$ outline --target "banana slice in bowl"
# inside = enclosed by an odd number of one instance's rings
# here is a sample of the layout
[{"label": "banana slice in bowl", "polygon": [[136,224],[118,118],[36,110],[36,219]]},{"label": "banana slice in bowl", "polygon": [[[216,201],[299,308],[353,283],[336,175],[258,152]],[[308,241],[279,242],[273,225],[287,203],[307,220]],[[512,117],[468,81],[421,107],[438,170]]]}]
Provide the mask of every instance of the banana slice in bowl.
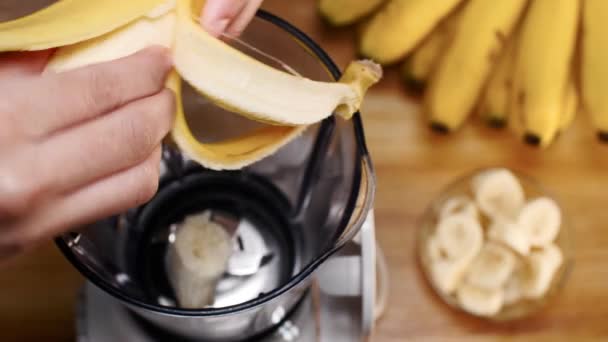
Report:
[{"label": "banana slice in bowl", "polygon": [[572,242],[569,233],[569,221],[557,199],[535,180],[525,174],[505,168],[488,168],[471,172],[448,185],[430,204],[420,220],[417,242],[417,249],[419,265],[430,286],[439,297],[450,306],[477,317],[497,321],[505,321],[522,318],[537,312],[557,294],[563,285],[572,266]]}]

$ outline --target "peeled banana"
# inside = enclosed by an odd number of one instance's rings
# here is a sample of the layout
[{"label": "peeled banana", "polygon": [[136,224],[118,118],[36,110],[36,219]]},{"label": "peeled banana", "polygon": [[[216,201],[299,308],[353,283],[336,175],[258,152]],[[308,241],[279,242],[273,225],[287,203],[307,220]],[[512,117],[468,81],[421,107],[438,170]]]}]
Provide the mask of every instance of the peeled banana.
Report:
[{"label": "peeled banana", "polygon": [[606,13],[608,13],[608,3],[604,0],[585,0],[583,7],[582,20],[583,29],[582,42],[582,52],[581,73],[582,95],[585,110],[591,118],[594,125],[598,131],[598,137],[603,141],[608,141],[608,99],[606,96],[606,89],[608,89],[608,26],[606,23]]},{"label": "peeled banana", "polygon": [[335,26],[343,26],[348,25],[362,18],[371,13],[382,4],[386,0],[319,0],[319,10],[322,16],[330,23]]},{"label": "peeled banana", "polygon": [[180,307],[187,308],[202,308],[213,303],[217,283],[226,270],[232,251],[232,241],[230,236],[221,225],[211,221],[211,212],[207,211],[202,213],[189,216],[176,229],[174,240],[168,247],[166,259],[168,277],[176,295]]},{"label": "peeled banana", "polygon": [[366,24],[359,41],[359,49],[362,54],[381,64],[391,64],[397,62],[414,48],[445,17],[463,0],[389,0]]},{"label": "peeled banana", "polygon": [[524,137],[525,141],[530,144],[545,147],[553,140],[559,128],[561,108],[570,73],[578,24],[580,0],[533,0],[523,23],[516,54],[514,72],[514,82],[510,106],[513,116],[521,118],[525,130]]},{"label": "peeled banana", "polygon": [[472,0],[465,5],[458,22],[454,39],[448,48],[430,82],[428,92],[425,97],[425,107],[433,128],[442,132],[451,131],[457,129],[471,112],[481,91],[483,85],[492,67],[495,63],[525,4],[526,0],[497,1],[477,0]]},{"label": "peeled banana", "polygon": [[95,2],[84,0],[64,0],[26,17],[0,24],[0,51],[34,50],[59,47],[57,54],[49,63],[48,72],[58,72],[93,63],[111,60],[128,55],[149,45],[158,44],[171,47],[176,71],[168,80],[168,86],[179,94],[181,77],[216,104],[252,119],[269,124],[268,127],[234,139],[211,144],[203,144],[197,141],[189,131],[180,102],[178,100],[177,119],[172,134],[173,140],[192,159],[207,167],[217,169],[231,169],[240,168],[269,155],[301,133],[309,125],[319,121],[335,112],[347,119],[358,110],[365,91],[381,78],[381,67],[368,61],[357,61],[348,66],[341,82],[318,82],[272,68],[244,54],[206,33],[193,18],[198,16],[197,8],[202,7],[202,1],[186,0],[147,0],[129,1],[127,5],[114,1]]}]

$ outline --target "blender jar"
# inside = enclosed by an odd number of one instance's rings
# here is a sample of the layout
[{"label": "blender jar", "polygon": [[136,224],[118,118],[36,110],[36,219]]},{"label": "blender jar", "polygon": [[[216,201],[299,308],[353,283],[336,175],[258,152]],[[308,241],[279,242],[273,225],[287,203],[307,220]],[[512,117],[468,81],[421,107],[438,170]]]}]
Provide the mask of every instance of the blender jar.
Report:
[{"label": "blender jar", "polygon": [[[366,148],[360,115],[346,121],[333,116],[309,128],[299,137],[273,155],[239,171],[214,171],[203,168],[169,146],[164,147],[161,178],[158,193],[145,205],[74,230],[57,238],[56,242],[65,255],[89,281],[120,301],[136,315],[175,335],[211,341],[237,341],[261,335],[279,325],[297,306],[308,290],[313,272],[327,259],[358,233],[372,205],[375,183],[370,159]],[[228,269],[217,285],[213,302],[204,308],[190,309],[179,307],[167,277],[164,258],[175,224],[185,216],[210,210],[215,220],[234,234],[234,250]],[[302,32],[274,15],[259,10],[257,16],[239,39],[229,43],[261,61],[276,67],[288,66],[299,74],[308,78],[327,81],[339,79],[339,71],[324,51]],[[215,106],[184,85],[183,102],[190,126],[199,139],[207,141],[219,140],[254,129],[260,125]]]}]

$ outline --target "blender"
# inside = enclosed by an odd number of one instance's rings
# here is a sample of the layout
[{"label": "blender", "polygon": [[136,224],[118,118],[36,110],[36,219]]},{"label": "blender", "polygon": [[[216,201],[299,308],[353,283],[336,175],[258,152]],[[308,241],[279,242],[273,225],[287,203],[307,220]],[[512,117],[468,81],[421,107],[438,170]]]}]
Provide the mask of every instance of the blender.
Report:
[{"label": "blender", "polygon": [[[87,278],[78,306],[77,331],[78,341],[362,341],[369,335],[374,322],[376,293],[376,249],[372,206],[375,186],[374,173],[365,143],[361,119],[358,113],[348,122],[333,116],[307,129],[302,135],[269,157],[238,171],[219,171],[202,168],[169,144],[164,146],[159,189],[154,198],[144,205],[73,230],[57,238],[57,245],[74,266]],[[186,217],[201,212],[209,213],[211,219],[231,234],[232,253],[225,271],[215,286],[212,301],[202,308],[184,308],[179,305],[168,275],[166,253],[175,239],[176,225]],[[226,38],[227,42],[263,62],[315,80],[337,80],[341,73],[325,52],[303,33],[283,20],[260,9],[256,17],[239,39]],[[257,128],[260,124],[243,118],[215,105],[184,85],[183,102],[189,125],[199,140],[207,142],[219,141]]]}]

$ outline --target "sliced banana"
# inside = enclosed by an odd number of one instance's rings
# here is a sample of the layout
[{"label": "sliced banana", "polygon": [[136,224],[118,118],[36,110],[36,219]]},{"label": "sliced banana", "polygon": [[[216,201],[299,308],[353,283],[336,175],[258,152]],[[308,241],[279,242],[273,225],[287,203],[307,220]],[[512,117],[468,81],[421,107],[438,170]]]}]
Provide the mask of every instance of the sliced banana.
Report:
[{"label": "sliced banana", "polygon": [[457,214],[446,217],[440,220],[436,230],[436,234],[440,248],[446,253],[447,259],[451,260],[472,259],[479,251],[483,242],[483,233],[482,228],[478,220],[468,215]]},{"label": "sliced banana", "polygon": [[514,174],[506,169],[498,168],[485,171],[474,177],[472,181],[472,187],[475,199],[481,211],[490,218],[510,221],[514,221],[523,205],[525,198],[523,189],[520,183]]},{"label": "sliced banana", "polygon": [[232,253],[232,246],[231,237],[222,226],[210,220],[210,211],[186,217],[183,223],[176,230],[174,242],[170,244],[167,252],[166,263],[169,280],[174,290],[180,306],[184,308],[202,308],[213,303],[217,283],[226,270],[229,259]]},{"label": "sliced banana", "polygon": [[522,255],[528,255],[530,251],[530,242],[527,233],[517,224],[509,222],[497,220],[498,221],[493,221],[488,230],[487,236],[489,240],[499,242],[505,245]]},{"label": "sliced banana", "polygon": [[431,279],[434,284],[442,293],[449,294],[453,294],[460,285],[461,284],[467,268],[470,263],[470,259],[451,260],[441,259],[431,262],[430,269]]},{"label": "sliced banana", "polygon": [[507,280],[504,286],[504,305],[511,305],[519,301],[523,296],[522,281],[523,283],[522,276],[523,271],[520,268],[516,268],[512,274]]},{"label": "sliced banana", "polygon": [[537,299],[542,297],[548,291],[557,271],[563,262],[563,256],[560,249],[555,244],[550,244],[540,249],[531,251],[530,255],[528,258],[528,267],[525,274],[522,286],[523,291],[523,296],[530,299]]},{"label": "sliced banana", "polygon": [[554,241],[559,232],[561,224],[561,212],[559,207],[555,201],[547,197],[542,197],[529,201],[522,209],[518,219],[518,223],[527,234],[530,242],[532,246],[543,246]]},{"label": "sliced banana", "polygon": [[511,275],[515,267],[516,259],[514,255],[506,248],[498,244],[492,242],[488,242],[484,244],[479,253],[474,259],[469,267],[465,278],[467,283],[480,288],[488,290],[494,290],[501,289]]},{"label": "sliced banana", "polygon": [[474,202],[467,196],[457,196],[447,199],[443,204],[440,210],[439,218],[442,219],[455,214],[462,214],[469,215],[475,218],[479,217],[478,216],[478,211],[476,206]]},{"label": "sliced banana", "polygon": [[491,290],[480,288],[470,284],[465,283],[457,289],[457,299],[462,309],[473,314],[483,316],[490,316],[499,312],[503,305],[504,297],[502,289],[495,289]]},{"label": "sliced banana", "polygon": [[432,236],[428,238],[426,245],[427,254],[432,262],[440,260],[445,258],[445,254],[442,250],[436,237]]}]

